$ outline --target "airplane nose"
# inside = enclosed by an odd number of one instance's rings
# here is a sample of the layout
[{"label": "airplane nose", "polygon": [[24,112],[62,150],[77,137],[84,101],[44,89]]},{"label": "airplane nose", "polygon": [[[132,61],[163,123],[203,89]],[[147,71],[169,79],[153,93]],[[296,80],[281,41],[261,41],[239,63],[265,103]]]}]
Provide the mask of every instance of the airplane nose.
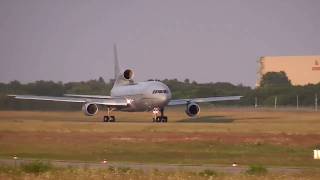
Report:
[{"label": "airplane nose", "polygon": [[167,104],[169,101],[169,96],[166,94],[160,94],[162,95],[158,96],[158,100],[157,100],[159,104],[159,106],[163,106]]},{"label": "airplane nose", "polygon": [[166,91],[169,93],[163,94],[162,95],[161,100],[164,102],[168,102],[171,98],[171,92],[170,91]]},{"label": "airplane nose", "polygon": [[168,100],[168,95],[167,94],[163,94],[161,97],[161,100],[166,101]]},{"label": "airplane nose", "polygon": [[169,101],[172,97],[170,90],[168,88],[168,93],[166,95],[166,99]]},{"label": "airplane nose", "polygon": [[171,92],[169,88],[164,84],[160,83],[156,83],[157,87],[152,87],[151,91],[149,92],[152,92],[152,98],[153,96],[156,100],[156,103],[160,105],[158,106],[162,106],[167,105],[167,104],[171,98]]}]

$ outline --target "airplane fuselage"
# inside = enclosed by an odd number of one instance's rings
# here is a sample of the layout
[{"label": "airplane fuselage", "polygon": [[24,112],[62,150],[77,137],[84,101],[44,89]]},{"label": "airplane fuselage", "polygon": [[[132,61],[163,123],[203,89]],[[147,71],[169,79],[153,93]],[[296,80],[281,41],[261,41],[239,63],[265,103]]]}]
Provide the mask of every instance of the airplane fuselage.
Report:
[{"label": "airplane fuselage", "polygon": [[145,82],[142,82],[131,84],[120,86],[114,86],[111,91],[111,97],[120,98],[126,98],[129,102],[130,100],[130,105],[126,107],[119,108],[118,110],[125,111],[150,111],[155,108],[163,108],[167,105],[171,98],[172,97],[171,92],[167,85],[161,82],[157,81],[149,81]]}]

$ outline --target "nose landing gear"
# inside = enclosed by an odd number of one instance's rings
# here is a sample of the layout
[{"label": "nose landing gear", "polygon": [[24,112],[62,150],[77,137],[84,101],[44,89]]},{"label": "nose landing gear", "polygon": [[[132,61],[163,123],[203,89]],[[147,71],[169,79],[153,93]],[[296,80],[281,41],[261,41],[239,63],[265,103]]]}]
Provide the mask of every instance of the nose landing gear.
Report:
[{"label": "nose landing gear", "polygon": [[153,122],[158,123],[167,123],[168,119],[168,117],[166,116],[164,116],[164,110],[162,107],[160,110],[160,116],[158,116],[159,112],[159,109],[158,108],[154,108],[153,113],[154,117],[153,115]]}]

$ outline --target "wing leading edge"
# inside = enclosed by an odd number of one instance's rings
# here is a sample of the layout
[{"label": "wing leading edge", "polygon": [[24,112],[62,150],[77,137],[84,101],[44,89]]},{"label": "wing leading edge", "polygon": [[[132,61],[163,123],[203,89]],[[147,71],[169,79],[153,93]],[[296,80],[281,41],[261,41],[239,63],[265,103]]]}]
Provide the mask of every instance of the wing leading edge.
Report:
[{"label": "wing leading edge", "polygon": [[86,95],[72,94],[65,94],[62,96],[69,97],[83,98],[87,98],[102,99],[111,99],[111,96],[94,95]]},{"label": "wing leading edge", "polygon": [[43,96],[24,95],[8,95],[15,98],[16,99],[33,100],[50,101],[63,102],[82,103],[92,103],[100,105],[113,106],[127,106],[128,104],[127,100],[124,98],[109,98],[105,99],[99,98],[94,98],[76,97],[61,97]]},{"label": "wing leading edge", "polygon": [[240,100],[242,96],[227,96],[223,97],[214,97],[202,98],[186,99],[182,99],[170,100],[168,104],[169,106],[180,105],[184,105],[190,102],[200,103],[205,102],[212,102],[225,101],[236,100]]}]

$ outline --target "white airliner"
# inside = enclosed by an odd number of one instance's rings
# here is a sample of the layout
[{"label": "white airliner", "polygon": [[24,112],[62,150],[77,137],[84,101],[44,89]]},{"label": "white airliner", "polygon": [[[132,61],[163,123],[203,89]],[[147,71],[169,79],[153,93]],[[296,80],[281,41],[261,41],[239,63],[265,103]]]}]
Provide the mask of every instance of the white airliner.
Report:
[{"label": "white airliner", "polygon": [[92,116],[98,113],[98,105],[106,107],[107,111],[107,116],[104,116],[103,121],[106,122],[115,122],[115,116],[109,115],[113,111],[142,112],[147,111],[153,111],[153,122],[167,122],[168,118],[164,114],[164,110],[165,106],[186,105],[186,114],[190,117],[196,117],[200,112],[200,107],[197,103],[206,102],[234,100],[240,100],[241,96],[212,97],[188,99],[171,99],[171,92],[167,85],[159,81],[135,82],[133,80],[133,72],[130,68],[124,71],[120,71],[116,47],[114,45],[115,77],[114,85],[109,96],[91,95],[84,95],[66,94],[62,97],[39,96],[29,95],[8,95],[18,99],[54,101],[77,103],[83,103],[82,109],[85,115]]}]

